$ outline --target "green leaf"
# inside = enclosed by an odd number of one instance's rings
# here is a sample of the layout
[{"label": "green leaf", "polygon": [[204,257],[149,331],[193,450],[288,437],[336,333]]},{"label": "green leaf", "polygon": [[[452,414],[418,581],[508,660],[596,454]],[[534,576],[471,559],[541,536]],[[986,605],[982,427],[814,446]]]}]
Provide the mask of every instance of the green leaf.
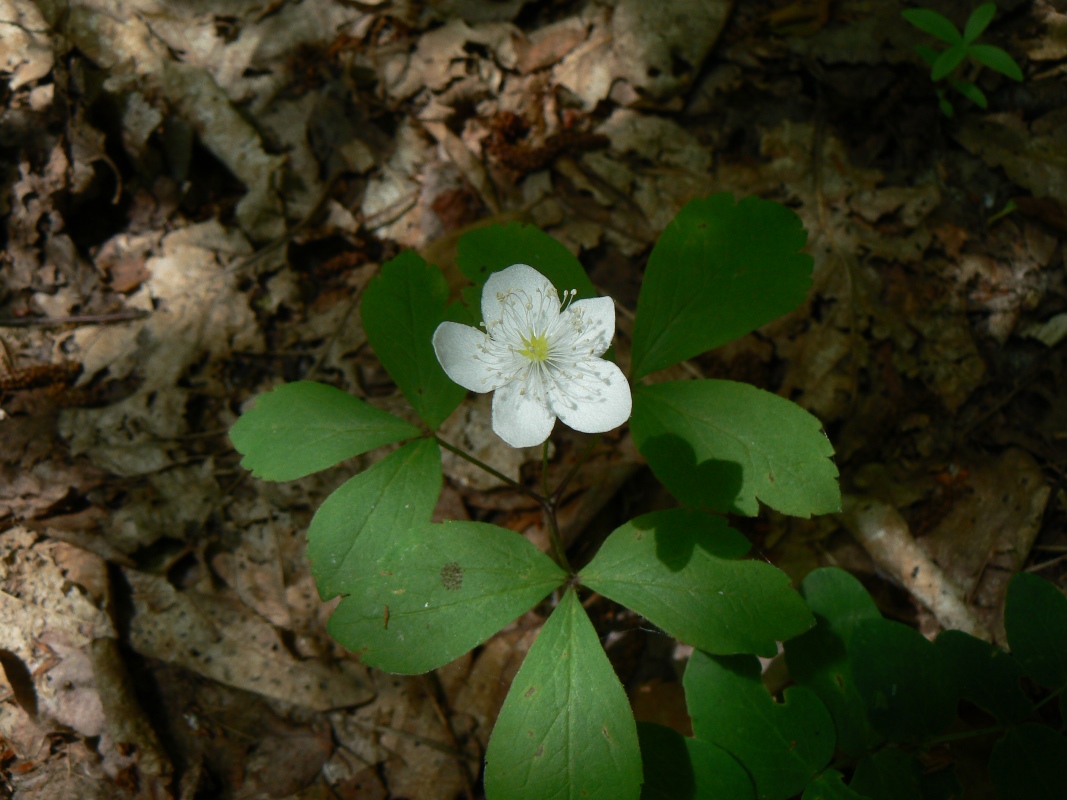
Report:
[{"label": "green leaf", "polygon": [[[694,766],[684,737],[674,729],[656,724],[638,721],[637,730],[643,765],[643,782],[640,800],[691,800],[696,797],[696,783]],[[731,756],[716,748],[732,761]],[[747,782],[747,777],[742,769],[742,774]]]},{"label": "green leaf", "polygon": [[802,517],[840,510],[838,470],[830,458],[834,450],[815,417],[790,401],[747,384],[721,380],[699,380],[633,387],[634,406],[631,428],[634,440],[655,474],[681,503],[694,508],[752,515],[759,513],[757,499],[781,512]]},{"label": "green leaf", "polygon": [[428,523],[441,490],[442,478],[440,451],[435,441],[423,439],[406,445],[350,479],[330,495],[318,509],[308,530],[308,556],[320,595],[324,601],[351,590],[365,575],[369,567],[392,548],[398,536],[410,529]]},{"label": "green leaf", "polygon": [[562,298],[564,290],[577,289],[576,300],[599,296],[585,270],[574,254],[558,241],[534,226],[512,222],[505,225],[494,225],[469,231],[459,238],[457,264],[464,275],[475,284],[464,291],[464,297],[473,312],[475,322],[480,321],[480,304],[481,288],[491,274],[518,263],[530,265],[551,281]]},{"label": "green leaf", "polygon": [[918,8],[920,9],[909,9],[902,11],[902,16],[911,24],[918,29],[935,37],[951,45],[961,42],[963,38],[959,32],[949,20],[934,10]]},{"label": "green leaf", "polygon": [[1009,54],[999,47],[988,45],[971,45],[968,50],[969,55],[976,61],[1016,81],[1022,81],[1024,76],[1020,67]]},{"label": "green leaf", "polygon": [[939,92],[938,95],[939,103],[939,107],[944,116],[948,118],[953,118],[954,114],[954,108],[943,92]]},{"label": "green leaf", "polygon": [[962,43],[949,48],[942,52],[935,61],[931,68],[931,80],[936,82],[947,76],[961,64],[968,54],[968,47]]},{"label": "green leaf", "polygon": [[975,85],[968,82],[950,79],[950,86],[959,93],[985,110],[988,106],[988,102],[986,97],[982,91]]},{"label": "green leaf", "polygon": [[860,759],[849,787],[870,800],[958,800],[964,796],[962,787],[954,771],[950,768],[929,772],[914,758],[895,748],[886,748]]},{"label": "green leaf", "polygon": [[986,3],[973,10],[965,25],[963,33],[963,40],[968,43],[975,41],[986,29],[994,17],[996,12],[996,7],[995,3]]},{"label": "green leaf", "polygon": [[998,647],[958,630],[947,630],[940,634],[935,643],[936,649],[941,652],[946,665],[960,689],[961,696],[1006,724],[1018,723],[1027,718],[1033,710],[1033,705],[1021,689],[1023,674],[1018,662]]},{"label": "green leaf", "polygon": [[816,618],[816,626],[807,633],[785,642],[785,654],[790,673],[798,682],[814,691],[829,709],[835,724],[838,748],[844,753],[855,756],[867,751],[881,742],[882,737],[874,731],[867,719],[853,675],[848,643],[854,631],[868,621],[882,618],[877,606],[859,581],[846,571],[835,568],[820,568],[808,574],[801,587],[801,593]]},{"label": "green leaf", "polygon": [[850,641],[854,679],[872,727],[893,741],[922,741],[942,732],[953,721],[958,700],[958,690],[943,661],[941,652],[917,631],[900,623],[884,619],[867,620],[853,631]]},{"label": "green leaf", "polygon": [[1018,662],[1024,673],[1042,686],[1053,691],[1067,687],[1067,598],[1051,583],[1029,573],[1019,573],[1013,578],[1008,590],[1005,607],[1005,627],[1013,658]]},{"label": "green leaf", "polygon": [[684,737],[674,729],[650,723],[638,722],[637,727],[644,767],[644,781],[640,800],[755,800],[755,791],[751,781],[744,769],[736,760],[722,749],[702,740]]},{"label": "green leaf", "polygon": [[486,754],[485,787],[489,800],[579,800],[636,800],[641,792],[642,766],[635,722],[625,693],[574,590],[569,588],[536,639],[512,684],[493,731]]},{"label": "green leaf", "polygon": [[613,532],[578,577],[582,584],[644,616],[672,636],[708,652],[720,654],[755,653],[769,657],[776,653],[776,641],[790,638],[812,627],[812,617],[784,573],[764,562],[740,559],[749,549],[749,542],[719,517],[678,509],[651,513],[632,520]]},{"label": "green leaf", "polygon": [[928,46],[920,45],[914,48],[915,50],[926,63],[931,68],[939,56],[940,52]]},{"label": "green leaf", "polygon": [[920,776],[923,800],[959,800],[964,797],[963,786],[954,769],[951,767],[932,771],[924,770]]},{"label": "green leaf", "polygon": [[916,800],[923,797],[921,778],[921,767],[912,757],[895,748],[886,748],[862,759],[857,766],[849,787],[872,800]]},{"label": "green leaf", "polygon": [[842,774],[834,769],[828,769],[809,784],[802,795],[802,800],[869,800],[864,796],[844,784]]},{"label": "green leaf", "polygon": [[361,306],[362,324],[376,355],[421,419],[431,428],[436,429],[464,399],[466,391],[448,378],[437,360],[432,343],[434,331],[444,318],[449,289],[439,269],[428,265],[415,251],[406,251],[382,266],[380,272],[367,284]]},{"label": "green leaf", "polygon": [[637,306],[633,334],[632,373],[634,380],[737,338],[799,306],[811,287],[812,256],[798,252],[805,245],[806,233],[799,218],[792,210],[775,202],[749,197],[735,204],[732,194],[723,193],[688,203],[662,233],[649,258]]},{"label": "green leaf", "polygon": [[316,382],[302,381],[281,385],[257,398],[255,406],[243,414],[231,428],[230,437],[235,447],[243,456],[241,465],[261,479],[278,481],[293,480],[330,467],[344,460],[384,445],[412,438],[420,434],[419,429],[336,388]]},{"label": "green leaf", "polygon": [[784,691],[784,702],[778,704],[766,690],[760,678],[760,662],[753,656],[711,656],[696,650],[685,669],[684,686],[695,735],[724,749],[741,763],[755,782],[758,797],[762,800],[781,800],[801,791],[830,760],[834,749],[834,727],[828,711],[813,693],[802,687],[792,687]]},{"label": "green leaf", "polygon": [[567,577],[563,571],[524,537],[512,531],[482,523],[453,521],[394,531],[396,540],[392,548],[354,569],[345,587],[346,594],[330,619],[328,630],[339,643],[358,654],[364,663],[391,672],[412,674],[430,671],[461,656],[538,603]]},{"label": "green leaf", "polygon": [[1067,738],[1046,726],[1031,723],[1010,729],[1001,740],[995,744],[990,759],[989,768],[992,779],[1001,800],[1061,800],[1067,796],[1067,770],[1063,769],[1067,761]]}]

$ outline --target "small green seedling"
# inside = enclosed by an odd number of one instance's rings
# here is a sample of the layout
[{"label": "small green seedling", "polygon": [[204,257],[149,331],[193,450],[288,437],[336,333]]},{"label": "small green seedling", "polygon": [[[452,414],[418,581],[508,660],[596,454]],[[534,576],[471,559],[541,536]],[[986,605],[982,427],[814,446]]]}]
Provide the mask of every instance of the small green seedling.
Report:
[{"label": "small green seedling", "polygon": [[[996,46],[975,43],[991,22],[996,12],[995,3],[986,3],[975,9],[968,19],[962,33],[946,18],[934,10],[921,8],[904,10],[901,14],[910,24],[947,44],[948,48],[940,51],[935,48],[919,45],[915,49],[931,68],[931,80],[936,84],[945,79],[951,88],[984,109],[988,107],[988,102],[983,92],[972,82],[952,76],[968,58],[980,65],[988,67],[1016,81],[1024,79],[1020,67],[1007,52]],[[942,112],[951,118],[955,112],[944,88],[935,86]]]}]

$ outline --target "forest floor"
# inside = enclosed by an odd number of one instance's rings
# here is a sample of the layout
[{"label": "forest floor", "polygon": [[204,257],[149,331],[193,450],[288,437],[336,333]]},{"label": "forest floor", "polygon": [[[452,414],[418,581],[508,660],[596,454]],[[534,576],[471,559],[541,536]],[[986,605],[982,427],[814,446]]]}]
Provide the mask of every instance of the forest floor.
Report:
[{"label": "forest floor", "polygon": [[[795,400],[821,419],[834,446],[846,499],[844,513],[803,521],[768,513],[735,522],[764,557],[798,580],[817,565],[838,564],[862,579],[885,613],[932,635],[943,627],[980,627],[1000,641],[1004,590],[1012,573],[1028,567],[1053,580],[1067,571],[1067,278],[1067,8],[1058,0],[1003,0],[984,41],[1006,48],[1024,68],[1021,84],[986,70],[968,72],[990,100],[985,111],[957,94],[947,118],[915,47],[933,42],[902,19],[898,0],[768,1],[690,0],[232,0],[0,0],[0,355],[0,791],[21,798],[175,797],[446,800],[479,796],[481,761],[497,710],[544,617],[533,611],[474,652],[426,677],[378,674],[332,642],[305,555],[305,531],[317,505],[356,468],[351,463],[293,483],[267,484],[245,474],[226,432],[255,396],[285,380],[323,380],[408,418],[412,414],[365,342],[357,300],[384,260],[415,247],[459,289],[455,238],[472,224],[517,221],[538,225],[577,253],[598,288],[619,303],[619,361],[629,358],[628,325],[651,244],[686,201],[720,191],[781,201],[802,217],[815,266],[813,291],[798,311],[673,372],[745,380]],[[562,513],[568,539],[577,551],[627,517],[667,503],[624,430],[606,437],[573,486]],[[684,652],[631,615],[600,599],[589,608],[639,717],[687,729],[677,669]],[[445,460],[446,486],[435,517],[489,520],[543,541],[539,508],[456,460]],[[464,402],[442,431],[508,475],[536,481],[540,455],[510,449],[491,433],[482,395]],[[961,26],[975,3],[933,0],[927,3]],[[561,432],[551,468],[565,469],[577,440]],[[934,583],[913,580],[916,565],[938,564]]]}]

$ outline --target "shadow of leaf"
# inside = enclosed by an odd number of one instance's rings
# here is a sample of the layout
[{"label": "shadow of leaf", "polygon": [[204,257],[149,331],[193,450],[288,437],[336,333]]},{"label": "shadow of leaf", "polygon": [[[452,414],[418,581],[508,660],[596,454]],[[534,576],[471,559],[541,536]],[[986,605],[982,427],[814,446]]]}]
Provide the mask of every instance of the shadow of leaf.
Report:
[{"label": "shadow of leaf", "polygon": [[663,434],[647,440],[641,450],[656,474],[666,487],[683,505],[693,509],[723,513],[746,513],[736,503],[743,482],[742,466],[737,462],[709,459],[698,464],[693,448],[688,441],[674,434]]}]

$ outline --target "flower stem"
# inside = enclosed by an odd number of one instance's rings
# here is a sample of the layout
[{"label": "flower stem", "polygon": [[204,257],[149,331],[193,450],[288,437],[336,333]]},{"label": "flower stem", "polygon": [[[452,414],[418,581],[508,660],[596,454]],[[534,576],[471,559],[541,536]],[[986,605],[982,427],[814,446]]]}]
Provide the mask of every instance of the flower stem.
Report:
[{"label": "flower stem", "polygon": [[544,498],[549,499],[551,495],[548,488],[548,467],[549,445],[549,439],[546,439],[543,444],[542,453],[542,493]]},{"label": "flower stem", "polygon": [[570,575],[574,574],[566,553],[557,519],[555,503],[547,499],[543,502],[546,524],[556,562]]},{"label": "flower stem", "polygon": [[[434,440],[443,448],[492,475],[510,487],[536,500],[543,510],[554,558],[559,565],[569,574],[573,573],[564,547],[556,513],[558,500],[562,494],[562,490],[573,476],[577,468],[573,468],[555,494],[549,495],[547,480],[548,444],[546,440],[542,461],[542,482],[544,494],[531,489],[505,475],[474,456],[433,434]],[[597,437],[579,459],[579,464],[585,459],[600,437]]]},{"label": "flower stem", "polygon": [[440,446],[487,472],[512,488],[530,496],[543,503],[543,499],[540,494],[531,490],[500,472],[474,456],[447,442],[434,433],[433,438]]},{"label": "flower stem", "polygon": [[545,520],[555,559],[560,566],[570,574],[573,574],[563,543],[556,513],[558,498],[549,492],[548,483],[548,465],[549,441],[547,438],[543,444],[542,461],[542,505],[544,509]]},{"label": "flower stem", "polygon": [[568,485],[591,454],[594,449],[599,443],[602,437],[599,433],[589,442],[575,463],[553,493],[550,496],[547,489],[547,476],[545,482],[545,493],[546,497],[550,497],[554,505],[560,502]]}]

